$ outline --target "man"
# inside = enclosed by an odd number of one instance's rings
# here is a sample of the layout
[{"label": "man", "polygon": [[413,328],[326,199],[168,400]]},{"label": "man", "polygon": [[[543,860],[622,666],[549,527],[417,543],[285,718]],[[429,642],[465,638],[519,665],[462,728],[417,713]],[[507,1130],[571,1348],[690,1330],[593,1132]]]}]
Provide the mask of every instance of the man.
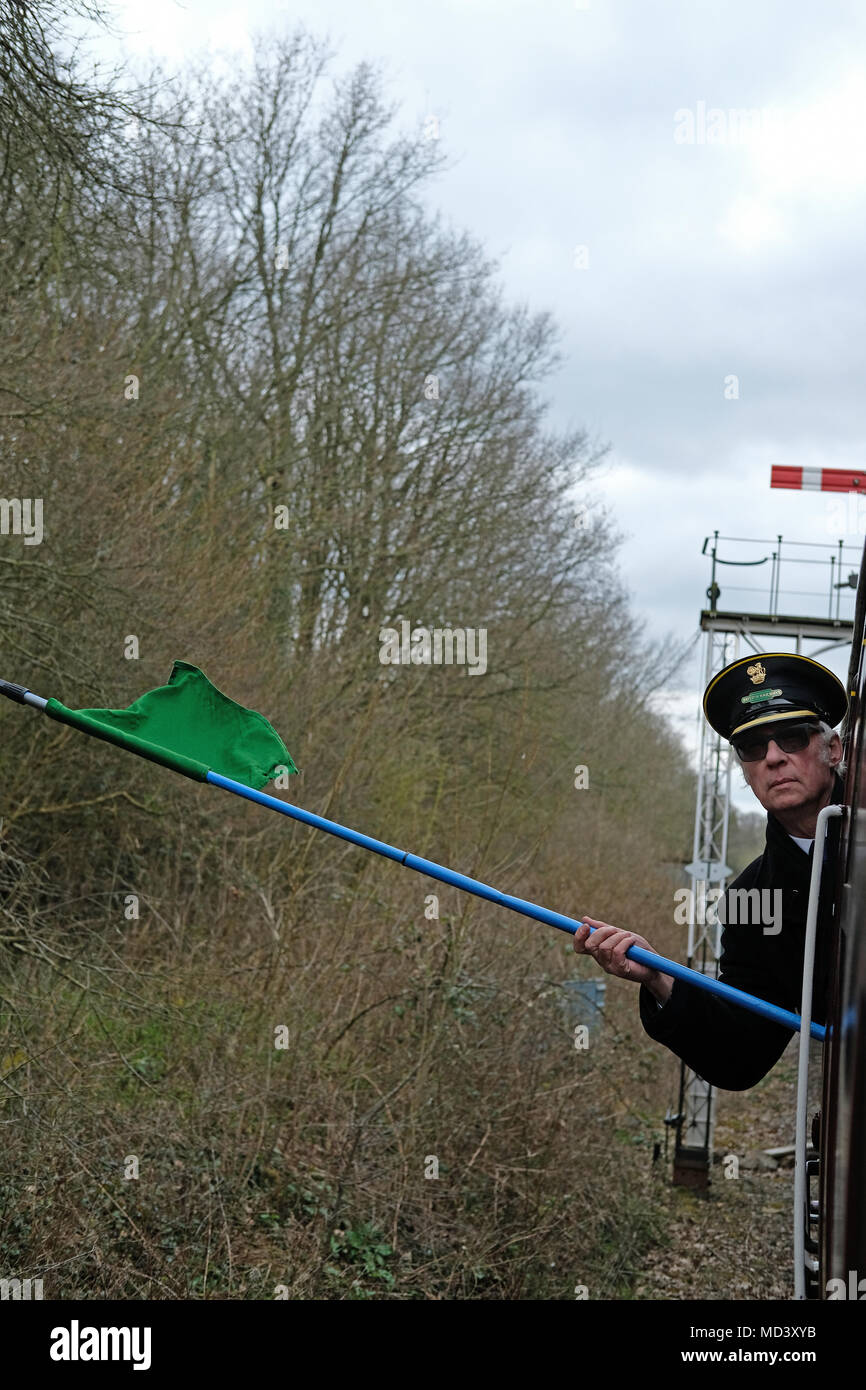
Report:
[{"label": "man", "polygon": [[[712,680],[703,697],[704,714],[713,728],[731,742],[750,788],[767,812],[766,850],[737,877],[717,906],[723,927],[720,980],[798,1013],[801,999],[805,929],[817,815],[826,804],[842,802],[841,741],[833,729],[847,711],[846,689],[829,670],[809,658],[788,654],[768,654],[735,661]],[[590,954],[606,972],[640,983],[640,1016],[647,1033],[682,1058],[693,1071],[720,1089],[743,1090],[755,1085],[777,1061],[792,1035],[790,1030],[671,977],[625,958],[631,944],[655,950],[643,937],[585,916],[574,939],[576,952]],[[819,910],[813,997],[813,1018],[823,1023],[829,964],[826,947],[827,927],[833,907],[835,849],[838,843],[839,820],[829,825]],[[781,894],[781,915],[776,915],[777,889]],[[772,902],[772,915],[757,910]]]}]

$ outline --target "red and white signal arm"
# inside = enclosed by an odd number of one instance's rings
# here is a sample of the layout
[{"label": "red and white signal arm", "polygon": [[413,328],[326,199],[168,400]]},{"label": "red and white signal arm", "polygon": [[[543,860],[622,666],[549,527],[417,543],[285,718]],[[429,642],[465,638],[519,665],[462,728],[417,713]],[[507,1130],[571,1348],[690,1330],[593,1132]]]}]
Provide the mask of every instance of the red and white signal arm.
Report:
[{"label": "red and white signal arm", "polygon": [[800,490],[816,490],[832,492],[866,492],[866,468],[862,471],[843,469],[797,467],[782,465],[773,465],[771,471],[771,488],[782,488]]}]

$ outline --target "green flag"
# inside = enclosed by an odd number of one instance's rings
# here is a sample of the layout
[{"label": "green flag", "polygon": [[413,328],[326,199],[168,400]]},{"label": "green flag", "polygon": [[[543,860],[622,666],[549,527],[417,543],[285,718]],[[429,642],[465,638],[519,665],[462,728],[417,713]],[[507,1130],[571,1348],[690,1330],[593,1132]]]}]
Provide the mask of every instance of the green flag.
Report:
[{"label": "green flag", "polygon": [[210,770],[259,790],[280,772],[297,773],[297,769],[283,742],[269,722],[260,713],[242,707],[218,690],[197,667],[175,660],[168,683],[142,695],[126,709],[69,709],[54,699],[47,700],[45,713],[57,720],[125,748],[203,782]]}]

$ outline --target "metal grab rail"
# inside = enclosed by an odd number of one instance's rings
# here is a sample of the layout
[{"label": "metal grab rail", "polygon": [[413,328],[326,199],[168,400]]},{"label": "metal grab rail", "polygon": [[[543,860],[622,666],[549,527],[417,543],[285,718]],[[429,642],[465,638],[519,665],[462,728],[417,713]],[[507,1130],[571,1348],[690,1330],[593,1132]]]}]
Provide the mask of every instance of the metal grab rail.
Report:
[{"label": "metal grab rail", "polygon": [[794,1265],[795,1299],[806,1299],[806,1233],[809,1220],[807,1196],[806,1144],[809,1048],[812,1005],[813,972],[818,913],[827,825],[830,819],[843,816],[845,808],[839,805],[829,805],[821,810],[817,818],[813,855],[804,947],[803,978],[800,1014],[800,1041],[799,1045],[795,1145],[794,1220]]}]

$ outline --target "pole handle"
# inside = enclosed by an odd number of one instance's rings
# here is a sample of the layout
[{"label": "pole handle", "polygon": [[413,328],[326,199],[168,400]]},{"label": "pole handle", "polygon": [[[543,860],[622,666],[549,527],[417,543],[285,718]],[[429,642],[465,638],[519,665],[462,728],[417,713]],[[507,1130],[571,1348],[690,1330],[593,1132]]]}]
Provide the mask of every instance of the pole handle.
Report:
[{"label": "pole handle", "polygon": [[24,696],[28,693],[27,688],[4,680],[0,680],[0,694],[1,694],[20,704],[26,704]]}]

